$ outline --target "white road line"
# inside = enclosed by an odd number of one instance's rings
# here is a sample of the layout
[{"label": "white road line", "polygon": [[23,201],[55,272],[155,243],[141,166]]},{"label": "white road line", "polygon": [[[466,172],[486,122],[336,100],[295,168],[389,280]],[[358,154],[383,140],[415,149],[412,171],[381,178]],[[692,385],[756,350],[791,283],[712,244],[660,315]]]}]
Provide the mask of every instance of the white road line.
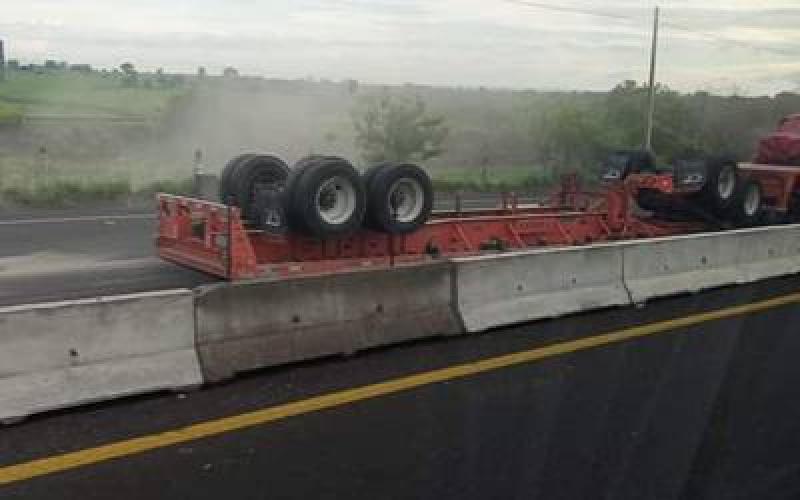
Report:
[{"label": "white road line", "polygon": [[83,222],[93,222],[113,220],[138,220],[155,219],[155,214],[147,213],[149,214],[138,214],[86,216],[58,218],[21,219],[17,220],[12,220],[0,221],[0,226],[26,225],[33,224],[47,224],[60,223]]}]

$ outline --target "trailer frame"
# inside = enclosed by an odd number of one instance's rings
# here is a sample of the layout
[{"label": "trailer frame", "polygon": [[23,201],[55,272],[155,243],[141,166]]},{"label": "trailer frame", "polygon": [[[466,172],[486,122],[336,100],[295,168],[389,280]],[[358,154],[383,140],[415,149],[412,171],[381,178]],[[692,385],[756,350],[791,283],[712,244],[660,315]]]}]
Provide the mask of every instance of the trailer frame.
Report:
[{"label": "trailer frame", "polygon": [[243,219],[239,208],[209,201],[161,193],[157,194],[159,225],[156,245],[160,258],[224,279],[283,278],[425,263],[445,258],[522,250],[536,248],[578,246],[601,242],[668,236],[707,230],[705,224],[694,222],[669,222],[635,214],[633,196],[638,188],[651,180],[634,178],[606,188],[603,192],[584,192],[575,176],[565,176],[560,187],[545,206],[519,205],[515,195],[503,195],[497,208],[491,209],[435,212],[425,225],[410,234],[393,235],[363,229],[347,237],[333,240],[316,239],[294,233],[274,234],[253,228]]}]

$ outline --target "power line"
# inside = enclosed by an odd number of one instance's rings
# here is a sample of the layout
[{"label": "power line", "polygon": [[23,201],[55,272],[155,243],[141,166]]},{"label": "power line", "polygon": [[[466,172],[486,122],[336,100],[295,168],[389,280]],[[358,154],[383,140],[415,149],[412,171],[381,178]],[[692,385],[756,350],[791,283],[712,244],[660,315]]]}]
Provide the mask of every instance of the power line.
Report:
[{"label": "power line", "polygon": [[783,56],[792,57],[797,57],[799,53],[783,49],[760,46],[722,36],[709,32],[688,27],[684,25],[671,22],[663,22],[662,25],[673,29],[696,34],[706,38],[715,40],[726,44],[735,45],[739,47],[762,52],[767,52]]},{"label": "power line", "polygon": [[[620,14],[615,14],[600,10],[566,6],[561,6],[530,0],[502,0],[506,3],[516,5],[557,12],[578,14],[602,18],[619,20],[641,24],[643,19],[639,17]],[[706,31],[695,29],[682,24],[662,21],[661,25],[665,27],[680,31],[692,33],[715,41],[745,49],[761,52],[766,52],[786,57],[797,57],[798,53],[789,50],[771,47],[760,46],[722,36]]]},{"label": "power line", "polygon": [[538,9],[569,13],[574,13],[592,16],[595,17],[599,17],[636,22],[640,22],[641,20],[635,17],[618,14],[614,14],[602,11],[572,7],[558,6],[540,2],[525,0],[503,0],[507,3],[523,6],[533,7]]}]

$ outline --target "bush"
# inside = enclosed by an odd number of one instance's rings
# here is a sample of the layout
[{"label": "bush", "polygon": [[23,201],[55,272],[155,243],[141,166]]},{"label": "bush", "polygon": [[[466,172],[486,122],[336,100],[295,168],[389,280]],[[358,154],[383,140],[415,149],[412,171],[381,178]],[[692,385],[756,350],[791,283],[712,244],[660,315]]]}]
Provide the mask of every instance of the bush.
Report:
[{"label": "bush", "polygon": [[387,161],[406,162],[411,161],[416,162],[428,160],[440,156],[443,152],[442,145],[449,132],[442,117],[428,113],[425,103],[419,96],[414,100],[384,94],[378,97],[372,96],[362,98],[353,113],[353,123],[356,133],[356,145],[360,149],[365,160],[370,163],[378,163]]},{"label": "bush", "polygon": [[15,204],[37,207],[61,207],[89,202],[110,201],[126,197],[133,193],[129,181],[111,181],[87,183],[72,181],[53,181],[39,183],[33,186],[26,188],[17,187],[5,189],[2,193],[3,198]]}]

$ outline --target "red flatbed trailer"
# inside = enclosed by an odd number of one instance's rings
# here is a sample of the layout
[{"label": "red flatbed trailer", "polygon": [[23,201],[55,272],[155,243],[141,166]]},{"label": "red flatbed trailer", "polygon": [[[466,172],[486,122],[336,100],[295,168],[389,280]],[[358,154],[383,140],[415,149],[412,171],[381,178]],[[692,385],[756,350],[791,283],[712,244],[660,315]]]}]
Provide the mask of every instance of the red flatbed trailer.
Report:
[{"label": "red flatbed trailer", "polygon": [[363,229],[347,237],[331,240],[317,239],[292,233],[276,234],[250,229],[239,208],[208,201],[165,194],[157,194],[159,215],[158,253],[163,259],[228,280],[238,280],[262,277],[281,278],[423,263],[443,258],[532,248],[585,245],[591,243],[685,234],[708,229],[704,224],[696,222],[671,222],[634,215],[632,199],[640,183],[650,183],[652,179],[632,179],[608,188],[604,193],[587,193],[580,190],[574,176],[568,176],[546,206],[519,206],[515,197],[504,197],[497,209],[436,212],[424,226],[409,234],[393,235]]},{"label": "red flatbed trailer", "polygon": [[800,167],[792,166],[767,165],[751,163],[738,163],[738,170],[744,179],[750,179],[758,182],[762,190],[762,196],[765,206],[777,211],[787,213],[791,208],[793,195],[797,192],[800,196]]}]

